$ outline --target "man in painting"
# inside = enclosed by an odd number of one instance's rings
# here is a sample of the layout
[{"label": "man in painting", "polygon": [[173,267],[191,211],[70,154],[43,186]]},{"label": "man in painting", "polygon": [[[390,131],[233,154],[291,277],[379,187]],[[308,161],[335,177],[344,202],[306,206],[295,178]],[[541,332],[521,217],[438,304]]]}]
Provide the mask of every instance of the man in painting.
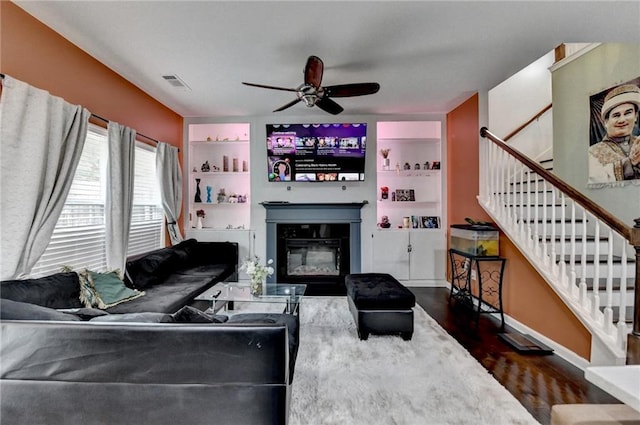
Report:
[{"label": "man in painting", "polygon": [[603,183],[627,180],[640,179],[640,137],[631,134],[638,119],[640,107],[640,88],[633,84],[625,84],[614,88],[606,96],[601,111],[601,115],[607,133],[601,142],[596,143],[589,148],[589,183]]}]

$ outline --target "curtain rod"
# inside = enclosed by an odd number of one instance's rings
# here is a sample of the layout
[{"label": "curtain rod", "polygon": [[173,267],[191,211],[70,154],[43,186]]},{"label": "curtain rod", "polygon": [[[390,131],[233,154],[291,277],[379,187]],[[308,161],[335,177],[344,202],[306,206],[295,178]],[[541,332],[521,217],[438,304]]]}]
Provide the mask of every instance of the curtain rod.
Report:
[{"label": "curtain rod", "polygon": [[[156,143],[156,144],[161,143],[161,142],[155,139],[145,135],[141,133],[136,132],[136,135],[139,136],[143,137],[147,139]],[[106,123],[107,123],[111,122],[107,119],[93,113],[92,112],[91,116],[102,121]]]},{"label": "curtain rod", "polygon": [[[161,143],[159,140],[152,138],[141,133],[136,132],[137,136],[140,136],[156,143],[157,144]],[[91,116],[102,121],[109,124],[109,120],[98,115],[92,113]],[[1,73],[0,74],[0,79],[4,79],[5,78],[5,74]]]}]

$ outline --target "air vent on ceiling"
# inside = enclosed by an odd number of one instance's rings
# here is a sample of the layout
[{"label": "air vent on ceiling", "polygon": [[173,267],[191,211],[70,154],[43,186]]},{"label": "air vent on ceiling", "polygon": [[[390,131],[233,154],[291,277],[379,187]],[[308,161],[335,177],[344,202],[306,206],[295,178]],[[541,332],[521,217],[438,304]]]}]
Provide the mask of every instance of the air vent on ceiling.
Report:
[{"label": "air vent on ceiling", "polygon": [[181,79],[176,75],[163,75],[162,78],[164,79],[170,84],[174,87],[179,88],[190,90],[190,87]]}]

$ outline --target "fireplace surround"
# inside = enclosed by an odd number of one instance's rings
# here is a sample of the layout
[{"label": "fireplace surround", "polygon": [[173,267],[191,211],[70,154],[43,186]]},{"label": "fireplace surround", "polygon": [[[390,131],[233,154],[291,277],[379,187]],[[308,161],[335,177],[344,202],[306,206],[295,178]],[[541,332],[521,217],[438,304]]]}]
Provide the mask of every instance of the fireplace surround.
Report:
[{"label": "fireplace surround", "polygon": [[266,210],[266,257],[274,260],[276,273],[267,280],[274,282],[307,284],[307,295],[345,295],[344,277],[350,273],[359,273],[361,268],[361,220],[360,209],[367,203],[307,203],[266,202],[262,203]]}]

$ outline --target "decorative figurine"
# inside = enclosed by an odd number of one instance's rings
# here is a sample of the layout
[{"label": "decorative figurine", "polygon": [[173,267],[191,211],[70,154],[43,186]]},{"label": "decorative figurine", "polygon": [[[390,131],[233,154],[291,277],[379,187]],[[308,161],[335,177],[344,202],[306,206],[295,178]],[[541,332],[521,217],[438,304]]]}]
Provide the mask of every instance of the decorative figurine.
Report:
[{"label": "decorative figurine", "polygon": [[417,162],[414,166],[414,170],[420,170],[420,164],[418,163]]},{"label": "decorative figurine", "polygon": [[407,162],[405,162],[404,166],[404,170],[410,170],[411,168],[410,164]]},{"label": "decorative figurine", "polygon": [[378,224],[380,228],[390,228],[391,224],[390,224],[388,216],[384,215],[381,218],[381,222]]},{"label": "decorative figurine", "polygon": [[210,203],[212,202],[211,197],[212,187],[208,185],[206,187],[207,195],[206,203]]},{"label": "decorative figurine", "polygon": [[217,196],[217,201],[218,203],[222,203],[226,201],[226,196],[225,189],[223,188],[221,188]]},{"label": "decorative figurine", "polygon": [[196,189],[194,201],[196,203],[200,203],[202,202],[201,198],[201,194],[200,183],[201,179],[197,178],[196,181]]},{"label": "decorative figurine", "polygon": [[387,186],[383,186],[382,188],[381,186],[381,199],[384,200],[388,199],[389,189]]},{"label": "decorative figurine", "polygon": [[210,172],[210,166],[208,162],[209,161],[205,161],[205,162],[201,167],[201,171],[204,172]]}]

